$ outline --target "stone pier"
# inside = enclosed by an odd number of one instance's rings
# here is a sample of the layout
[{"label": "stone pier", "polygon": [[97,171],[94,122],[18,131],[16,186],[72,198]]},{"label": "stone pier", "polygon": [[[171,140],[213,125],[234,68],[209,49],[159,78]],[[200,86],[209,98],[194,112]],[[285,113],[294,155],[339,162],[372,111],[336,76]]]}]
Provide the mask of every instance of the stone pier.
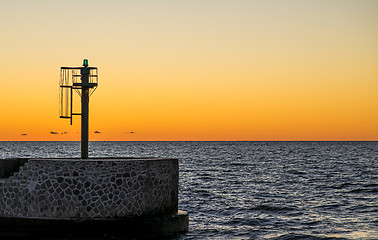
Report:
[{"label": "stone pier", "polygon": [[145,234],[163,234],[183,232],[188,231],[188,214],[178,210],[178,159],[150,158],[146,159],[110,158],[102,159],[31,159],[23,161],[18,160],[19,167],[9,167],[9,162],[5,160],[0,160],[0,168],[3,164],[9,169],[18,169],[12,174],[7,172],[3,174],[0,183],[0,234],[16,230],[26,234],[46,233],[53,231],[55,235],[61,227],[62,232],[67,232],[67,226],[74,234],[79,233],[98,232],[99,234],[114,233],[124,236],[132,235]]}]

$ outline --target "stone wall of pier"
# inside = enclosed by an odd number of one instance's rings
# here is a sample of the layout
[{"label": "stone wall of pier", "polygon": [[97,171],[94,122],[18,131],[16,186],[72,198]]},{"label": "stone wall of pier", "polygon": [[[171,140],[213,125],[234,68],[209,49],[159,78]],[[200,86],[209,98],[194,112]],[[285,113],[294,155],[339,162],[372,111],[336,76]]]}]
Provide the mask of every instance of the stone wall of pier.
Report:
[{"label": "stone wall of pier", "polygon": [[173,214],[177,214],[178,208],[178,159],[90,159],[86,160],[76,159],[31,159],[12,176],[4,179],[0,183],[0,216],[9,217],[54,218],[60,219],[83,218],[117,218],[141,216],[157,216]]}]

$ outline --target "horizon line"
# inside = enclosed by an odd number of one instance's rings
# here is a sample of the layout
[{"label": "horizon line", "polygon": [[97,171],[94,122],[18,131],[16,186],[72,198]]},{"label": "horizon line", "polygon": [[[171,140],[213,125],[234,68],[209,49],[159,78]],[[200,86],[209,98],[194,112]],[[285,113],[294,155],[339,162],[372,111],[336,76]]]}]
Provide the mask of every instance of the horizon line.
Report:
[{"label": "horizon line", "polygon": [[[92,141],[88,141],[91,142],[378,142],[378,140],[94,140]],[[0,142],[81,142],[81,140],[0,140]]]}]

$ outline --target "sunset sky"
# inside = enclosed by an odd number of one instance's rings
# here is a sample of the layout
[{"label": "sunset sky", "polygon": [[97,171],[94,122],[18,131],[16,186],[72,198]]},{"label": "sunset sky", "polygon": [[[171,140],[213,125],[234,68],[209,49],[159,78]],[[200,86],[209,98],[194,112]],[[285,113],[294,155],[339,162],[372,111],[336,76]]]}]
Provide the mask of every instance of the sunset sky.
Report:
[{"label": "sunset sky", "polygon": [[150,141],[161,140],[378,140],[378,0],[213,0],[161,1],[156,0],[58,1],[41,1],[0,0],[0,107],[0,141],[22,140],[27,141],[39,140],[44,141],[80,140],[80,116],[75,116],[71,127],[69,120],[59,119],[59,72],[61,66],[80,66],[86,57],[91,65],[99,68],[99,87],[90,99],[90,140]]}]

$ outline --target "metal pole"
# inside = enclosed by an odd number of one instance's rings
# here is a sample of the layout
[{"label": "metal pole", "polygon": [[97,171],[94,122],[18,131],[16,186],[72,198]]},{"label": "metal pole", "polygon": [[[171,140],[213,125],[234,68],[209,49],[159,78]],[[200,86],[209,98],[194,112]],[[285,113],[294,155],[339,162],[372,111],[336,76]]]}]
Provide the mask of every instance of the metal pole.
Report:
[{"label": "metal pole", "polygon": [[89,118],[89,89],[88,85],[89,81],[89,74],[90,70],[86,66],[82,68],[81,69],[82,90],[81,103],[82,103],[81,110],[81,158],[84,159],[88,159],[88,140]]}]

